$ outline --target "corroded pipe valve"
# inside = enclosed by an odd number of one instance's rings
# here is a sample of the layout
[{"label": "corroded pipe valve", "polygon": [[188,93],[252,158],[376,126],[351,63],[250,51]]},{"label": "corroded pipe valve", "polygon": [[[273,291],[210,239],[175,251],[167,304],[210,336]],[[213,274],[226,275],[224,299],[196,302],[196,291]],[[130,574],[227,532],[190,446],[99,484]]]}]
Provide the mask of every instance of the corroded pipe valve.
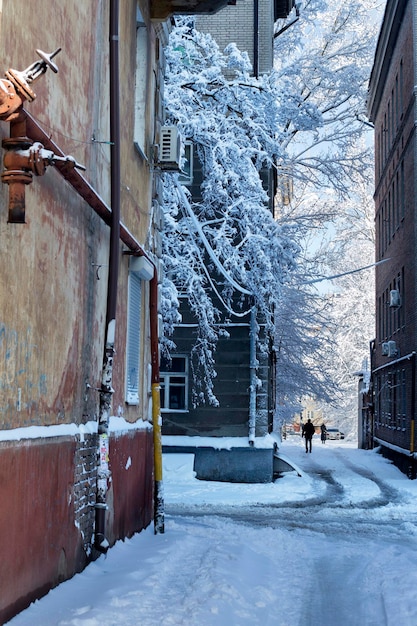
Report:
[{"label": "corroded pipe valve", "polygon": [[62,50],[59,48],[52,53],[48,54],[38,49],[36,50],[37,54],[41,57],[41,61],[36,61],[23,71],[21,71],[10,69],[5,73],[6,78],[13,84],[17,92],[30,102],[36,98],[36,95],[30,86],[34,82],[45,73],[48,67],[55,73],[58,73],[58,68],[55,63],[52,62],[52,58]]},{"label": "corroded pipe valve", "polygon": [[58,161],[67,162],[70,166],[85,169],[71,157],[56,156],[52,152],[45,150],[43,144],[35,143],[26,137],[26,115],[23,109],[23,101],[32,101],[37,97],[30,85],[50,68],[55,73],[59,72],[57,67],[52,60],[62,49],[59,48],[49,55],[41,50],[35,50],[41,59],[35,62],[22,71],[10,69],[5,72],[6,79],[0,79],[0,120],[10,122],[10,139],[3,140],[2,145],[5,151],[4,162],[4,170],[1,176],[1,181],[9,186],[9,223],[25,223],[25,186],[31,183],[33,175],[39,176],[44,174],[47,166]]},{"label": "corroded pipe valve", "polygon": [[5,170],[1,175],[2,182],[9,185],[9,223],[25,223],[25,186],[31,183],[33,175],[38,176],[44,175],[48,165],[52,165],[58,162],[65,163],[70,167],[85,170],[84,166],[76,162],[72,156],[59,156],[48,150],[39,142],[34,143],[26,137],[13,137],[2,140],[2,145],[5,150],[4,163]]},{"label": "corroded pipe valve", "polygon": [[60,52],[61,48],[59,48],[51,54],[44,53],[41,49],[36,51],[42,60],[36,61],[23,71],[10,69],[5,72],[6,79],[0,79],[0,120],[10,122],[18,118],[20,112],[20,108],[25,100],[31,102],[37,97],[30,85],[46,72],[48,66],[54,73],[58,73],[58,69],[51,59]]},{"label": "corroded pipe valve", "polygon": [[6,121],[12,121],[18,117],[19,115],[18,109],[21,107],[23,102],[21,97],[17,93],[12,83],[9,80],[3,79],[0,82],[0,119]]}]

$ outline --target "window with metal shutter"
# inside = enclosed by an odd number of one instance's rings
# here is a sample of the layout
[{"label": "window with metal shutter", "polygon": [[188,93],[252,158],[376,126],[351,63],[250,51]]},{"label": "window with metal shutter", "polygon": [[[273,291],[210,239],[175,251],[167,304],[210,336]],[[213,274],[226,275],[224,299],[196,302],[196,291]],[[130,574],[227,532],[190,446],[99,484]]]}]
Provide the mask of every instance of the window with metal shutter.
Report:
[{"label": "window with metal shutter", "polygon": [[126,402],[129,404],[139,404],[139,370],[140,348],[140,332],[141,310],[141,280],[134,272],[129,272],[128,295],[128,308],[127,331],[126,354]]}]

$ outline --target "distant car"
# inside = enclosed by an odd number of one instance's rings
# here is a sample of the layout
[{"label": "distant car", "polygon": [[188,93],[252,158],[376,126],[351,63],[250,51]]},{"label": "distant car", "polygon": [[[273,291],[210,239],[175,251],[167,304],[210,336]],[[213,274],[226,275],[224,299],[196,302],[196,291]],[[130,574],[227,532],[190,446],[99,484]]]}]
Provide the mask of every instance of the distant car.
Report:
[{"label": "distant car", "polygon": [[344,439],[345,437],[344,433],[342,432],[337,428],[327,428],[327,439],[332,440],[337,440]]}]

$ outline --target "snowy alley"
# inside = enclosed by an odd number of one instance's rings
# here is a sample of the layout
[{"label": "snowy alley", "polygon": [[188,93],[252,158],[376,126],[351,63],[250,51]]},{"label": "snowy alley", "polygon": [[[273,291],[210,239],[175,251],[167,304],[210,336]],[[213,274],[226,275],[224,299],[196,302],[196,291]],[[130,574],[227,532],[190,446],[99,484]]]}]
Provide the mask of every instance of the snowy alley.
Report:
[{"label": "snowy alley", "polygon": [[330,440],[323,445],[314,437],[312,454],[306,455],[300,437],[294,435],[282,444],[282,451],[298,465],[301,476],[294,472],[268,485],[237,485],[197,481],[192,474],[192,455],[165,455],[165,534],[154,536],[153,527],[125,542],[121,542],[83,572],[54,590],[9,622],[10,626],[172,626],[242,626],[246,625],[307,626],[409,626],[417,625],[417,481],[410,481],[393,465],[375,452],[356,449],[356,443]]}]

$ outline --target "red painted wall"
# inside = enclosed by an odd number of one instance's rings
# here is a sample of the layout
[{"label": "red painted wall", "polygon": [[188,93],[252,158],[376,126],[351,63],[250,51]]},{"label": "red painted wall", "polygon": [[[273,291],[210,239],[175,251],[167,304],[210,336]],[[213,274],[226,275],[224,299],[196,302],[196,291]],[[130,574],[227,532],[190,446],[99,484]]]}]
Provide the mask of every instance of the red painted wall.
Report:
[{"label": "red painted wall", "polygon": [[112,481],[108,500],[113,503],[113,510],[108,513],[107,538],[111,543],[130,536],[149,525],[153,518],[153,431],[149,429],[138,431],[129,431],[124,435],[110,438],[109,452]]},{"label": "red painted wall", "polygon": [[[76,464],[85,463],[76,454],[77,442],[74,437],[0,442],[0,624],[4,623],[55,586],[83,569],[94,555],[85,551],[87,529],[80,530],[80,497],[75,494],[83,480]],[[152,429],[130,431],[120,436],[110,438],[110,464],[112,479],[108,502],[109,506],[106,535],[111,545],[117,540],[132,535],[149,525],[153,516],[153,476],[152,469],[153,447]],[[90,507],[90,533],[93,533],[95,481],[82,487]]]},{"label": "red painted wall", "polygon": [[71,497],[74,480],[74,462],[75,440],[44,440],[25,440],[17,446],[15,442],[1,443],[0,448],[0,594],[0,624],[29,604],[32,600],[44,594],[52,587],[82,568],[87,561],[82,549],[82,540],[74,522],[73,502]]}]

